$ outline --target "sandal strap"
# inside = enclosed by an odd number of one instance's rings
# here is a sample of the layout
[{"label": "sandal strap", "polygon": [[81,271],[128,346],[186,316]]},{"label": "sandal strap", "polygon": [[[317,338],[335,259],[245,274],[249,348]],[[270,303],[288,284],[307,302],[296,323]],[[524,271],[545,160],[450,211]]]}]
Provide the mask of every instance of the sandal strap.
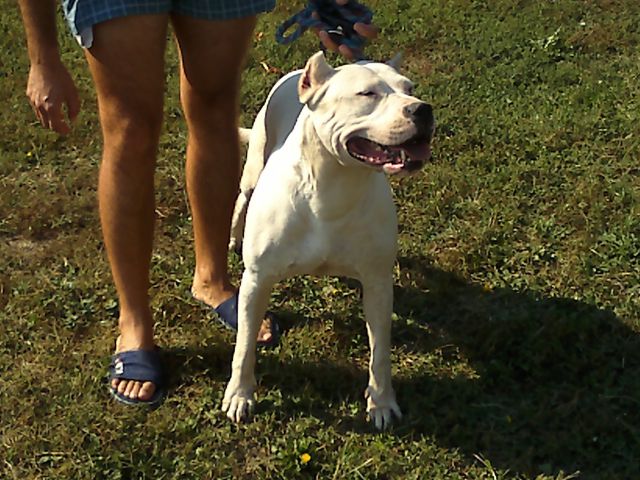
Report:
[{"label": "sandal strap", "polygon": [[158,387],[163,383],[164,377],[161,359],[158,351],[134,350],[117,353],[113,355],[109,369],[111,378],[122,379],[137,381],[152,382]]},{"label": "sandal strap", "polygon": [[[238,292],[213,309],[216,313],[219,321],[227,327],[237,332],[238,328]],[[278,319],[272,312],[266,312],[264,319],[269,319],[271,322],[272,336],[271,340],[264,342],[258,342],[258,345],[268,347],[278,345],[281,333]]]},{"label": "sandal strap", "polygon": [[236,293],[218,306],[214,308],[215,311],[223,322],[237,332],[238,326],[238,294]]}]

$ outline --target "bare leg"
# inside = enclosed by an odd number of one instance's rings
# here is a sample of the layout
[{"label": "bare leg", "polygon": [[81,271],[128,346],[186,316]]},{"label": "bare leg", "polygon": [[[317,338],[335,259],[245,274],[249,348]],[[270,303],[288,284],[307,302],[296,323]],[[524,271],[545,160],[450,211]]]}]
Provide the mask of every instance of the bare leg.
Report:
[{"label": "bare leg", "polygon": [[[175,14],[172,19],[181,59],[181,98],[189,130],[186,170],[188,195],[193,219],[196,265],[192,289],[194,296],[212,306],[217,306],[234,294],[235,290],[229,280],[227,268],[227,256],[232,215],[239,184],[240,160],[238,129],[238,110],[241,73],[255,23],[255,17],[223,21],[208,21]],[[261,340],[269,340],[271,335],[268,323],[259,334]]]},{"label": "bare leg", "polygon": [[[98,191],[100,215],[104,239],[120,305],[118,351],[154,348],[153,325],[148,298],[149,272],[154,226],[154,195],[153,182],[157,148],[163,115],[164,57],[168,20],[168,15],[146,15],[118,18],[94,26],[94,43],[86,55],[96,85],[104,144]],[[155,384],[114,379],[113,385],[121,393],[132,398],[149,399],[155,391]]]}]

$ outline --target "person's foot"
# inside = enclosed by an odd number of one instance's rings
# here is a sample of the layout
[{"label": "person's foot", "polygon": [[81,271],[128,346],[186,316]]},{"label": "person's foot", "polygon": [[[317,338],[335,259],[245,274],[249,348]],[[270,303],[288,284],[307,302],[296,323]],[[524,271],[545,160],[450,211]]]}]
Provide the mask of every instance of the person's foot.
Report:
[{"label": "person's foot", "polygon": [[[151,382],[142,382],[138,381],[113,378],[110,385],[120,394],[133,400],[146,401],[150,400],[153,396],[156,390],[156,385]],[[116,341],[115,354],[131,350],[153,350],[155,346],[152,339],[148,340],[136,341],[132,340],[128,342],[124,340],[121,334]]]},{"label": "person's foot", "polygon": [[[201,286],[196,286],[196,280],[192,287],[192,294],[194,298],[206,304],[215,309],[227,300],[236,294],[236,289],[230,286],[218,291],[210,287],[199,285]],[[266,344],[272,340],[274,333],[275,326],[273,324],[271,318],[267,317],[263,319],[257,338],[258,342]]]}]

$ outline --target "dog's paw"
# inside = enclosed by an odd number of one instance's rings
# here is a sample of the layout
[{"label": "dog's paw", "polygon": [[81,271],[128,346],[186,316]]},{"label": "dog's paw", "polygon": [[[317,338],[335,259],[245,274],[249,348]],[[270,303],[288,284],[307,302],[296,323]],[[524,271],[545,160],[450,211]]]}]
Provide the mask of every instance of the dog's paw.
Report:
[{"label": "dog's paw", "polygon": [[403,416],[397,404],[394,401],[393,404],[387,407],[380,407],[368,408],[367,415],[370,422],[374,424],[376,429],[381,430],[387,430],[393,423],[393,413],[399,421]]},{"label": "dog's paw", "polygon": [[232,387],[230,383],[225,392],[225,393],[222,405],[222,409],[230,420],[237,423],[247,420],[252,413],[255,405],[254,395],[251,389],[246,389],[239,387]]},{"label": "dog's paw", "polygon": [[385,430],[393,424],[393,415],[400,421],[403,416],[395,398],[395,394],[392,389],[391,392],[386,394],[378,395],[370,385],[365,391],[365,397],[367,400],[367,416],[369,421],[374,424],[375,428],[379,430]]}]

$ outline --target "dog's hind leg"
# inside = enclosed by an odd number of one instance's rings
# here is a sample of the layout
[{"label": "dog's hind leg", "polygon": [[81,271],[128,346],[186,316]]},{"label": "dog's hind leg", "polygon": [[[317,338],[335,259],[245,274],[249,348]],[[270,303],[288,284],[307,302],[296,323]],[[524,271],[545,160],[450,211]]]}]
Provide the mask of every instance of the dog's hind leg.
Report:
[{"label": "dog's hind leg", "polygon": [[242,242],[246,212],[254,189],[271,153],[282,145],[293,128],[303,105],[299,102],[297,94],[297,84],[300,73],[294,73],[284,77],[275,85],[255,119],[251,129],[240,129],[239,135],[243,143],[248,143],[247,157],[240,182],[240,193],[236,203],[232,222],[231,237],[229,246],[230,250],[239,250]]},{"label": "dog's hind leg", "polygon": [[369,367],[369,383],[365,393],[368,417],[374,424],[377,429],[385,429],[392,423],[392,413],[400,419],[402,415],[396,400],[395,393],[392,387],[391,380],[390,348],[391,338],[391,318],[393,306],[393,280],[391,274],[380,276],[374,276],[362,280],[364,313],[371,351]]},{"label": "dog's hind leg", "polygon": [[248,143],[247,158],[242,171],[242,176],[240,182],[240,191],[236,200],[232,220],[229,250],[240,251],[243,237],[246,213],[251,196],[266,162],[265,154],[267,140],[265,123],[265,113],[266,109],[264,106],[256,117],[252,129],[248,129],[240,128],[239,135],[242,143]]},{"label": "dog's hind leg", "polygon": [[240,422],[248,418],[254,406],[254,392],[256,387],[255,372],[256,349],[257,337],[261,322],[266,311],[274,280],[261,277],[257,274],[245,270],[239,290],[238,307],[238,330],[232,364],[232,374],[225,391],[222,407],[228,418],[236,422]]},{"label": "dog's hind leg", "polygon": [[246,212],[251,195],[254,190],[243,191],[242,189],[239,193],[235,203],[231,226],[230,239],[228,249],[237,253],[241,253],[241,248],[244,231]]}]

